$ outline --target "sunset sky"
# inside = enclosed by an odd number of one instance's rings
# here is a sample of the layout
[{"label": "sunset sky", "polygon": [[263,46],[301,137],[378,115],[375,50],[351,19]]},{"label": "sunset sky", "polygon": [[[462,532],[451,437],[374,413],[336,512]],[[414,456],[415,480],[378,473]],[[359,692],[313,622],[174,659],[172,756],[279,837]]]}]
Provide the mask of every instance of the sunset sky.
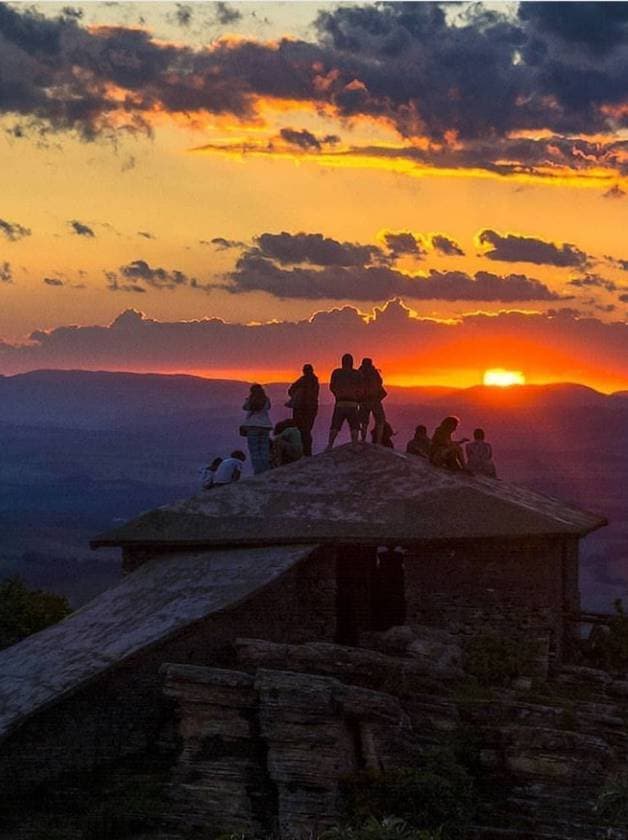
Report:
[{"label": "sunset sky", "polygon": [[48,367],[177,372],[264,379],[291,377],[309,360],[325,375],[344,351],[373,356],[389,381],[405,384],[477,385],[488,367],[522,371],[528,382],[577,381],[607,391],[628,389],[628,3],[363,4],[359,3],[0,3],[0,374]]}]

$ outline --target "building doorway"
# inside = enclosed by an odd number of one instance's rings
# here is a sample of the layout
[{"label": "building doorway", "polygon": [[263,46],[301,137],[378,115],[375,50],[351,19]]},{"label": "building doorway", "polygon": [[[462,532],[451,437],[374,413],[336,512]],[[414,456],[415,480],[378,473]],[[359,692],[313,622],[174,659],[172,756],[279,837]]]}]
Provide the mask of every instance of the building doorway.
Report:
[{"label": "building doorway", "polygon": [[336,643],[348,645],[357,645],[361,634],[370,631],[385,631],[391,627],[403,624],[406,619],[406,608],[402,551],[374,547],[352,546],[343,546],[338,549],[336,569]]}]

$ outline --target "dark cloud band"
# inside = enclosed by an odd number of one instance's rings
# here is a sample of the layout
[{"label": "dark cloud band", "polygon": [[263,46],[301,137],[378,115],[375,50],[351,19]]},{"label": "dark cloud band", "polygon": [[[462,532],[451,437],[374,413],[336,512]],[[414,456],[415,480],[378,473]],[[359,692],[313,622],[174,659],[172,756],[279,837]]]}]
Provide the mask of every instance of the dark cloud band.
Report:
[{"label": "dark cloud band", "polygon": [[568,244],[557,245],[537,238],[518,235],[509,233],[505,235],[490,229],[484,229],[479,233],[478,238],[479,244],[488,248],[484,252],[484,256],[492,260],[511,262],[526,262],[541,265],[550,265],[560,267],[582,268],[587,264],[588,256],[574,245]]},{"label": "dark cloud band", "polygon": [[[316,23],[316,38],[309,41],[283,38],[278,41],[220,40],[204,50],[155,40],[146,31],[118,26],[87,29],[76,15],[48,19],[30,7],[0,5],[0,110],[32,125],[44,125],[53,130],[74,130],[87,140],[122,129],[149,133],[152,113],[225,115],[250,120],[268,98],[308,104],[313,108],[323,105],[341,118],[375,118],[389,121],[405,139],[424,138],[432,143],[424,154],[439,165],[458,149],[460,165],[471,166],[473,157],[483,165],[526,173],[538,154],[555,155],[565,169],[594,166],[591,156],[603,156],[605,166],[625,168],[625,158],[613,152],[612,144],[588,143],[590,155],[575,135],[614,134],[627,123],[628,38],[623,4],[560,3],[560,15],[533,3],[519,4],[517,17],[470,3],[454,24],[441,5],[429,2],[346,5],[321,12]],[[316,150],[322,140],[303,130],[286,129],[284,139],[299,148]],[[518,140],[512,136],[535,129],[554,133],[557,142]],[[216,10],[223,23],[237,20],[239,10],[221,3]],[[508,144],[510,155],[496,154],[498,144]],[[185,26],[188,6],[180,5]],[[17,124],[15,137],[27,129]]]},{"label": "dark cloud band", "polygon": [[[216,319],[167,323],[151,320],[134,310],[127,310],[108,326],[59,327],[50,331],[36,331],[27,345],[0,344],[0,371],[5,374],[44,367],[143,370],[226,370],[299,369],[302,358],[313,360],[323,371],[336,365],[341,354],[352,349],[356,356],[372,355],[388,374],[393,368],[399,371],[415,371],[438,378],[444,366],[477,371],[493,366],[497,347],[501,364],[518,369],[524,363],[526,372],[567,381],[584,372],[591,358],[595,358],[595,369],[603,368],[614,382],[626,382],[625,360],[628,343],[628,325],[580,317],[573,311],[558,309],[543,315],[513,311],[490,315],[468,315],[455,322],[443,322],[417,317],[396,300],[366,316],[351,307],[320,312],[305,321],[249,325],[229,323]],[[535,348],[523,359],[522,348]]]},{"label": "dark cloud band", "polygon": [[194,278],[189,277],[186,273],[176,269],[169,270],[161,267],[152,267],[144,260],[138,259],[120,267],[118,272],[105,272],[108,282],[107,287],[110,291],[119,292],[145,293],[148,288],[159,290],[173,290],[179,287],[192,285]]},{"label": "dark cloud band", "polygon": [[495,301],[504,302],[561,300],[561,296],[539,281],[520,274],[501,276],[488,272],[478,272],[473,276],[461,271],[442,272],[431,270],[427,276],[408,274],[384,265],[328,266],[318,269],[303,268],[299,266],[284,268],[258,254],[247,252],[238,259],[235,270],[229,275],[230,284],[224,287],[234,294],[257,291],[263,291],[275,297],[285,299],[382,301],[398,295],[414,300],[479,301]]},{"label": "dark cloud band", "polygon": [[301,233],[293,234],[282,232],[278,234],[264,233],[255,238],[257,249],[248,252],[246,256],[252,258],[259,256],[270,258],[284,265],[306,263],[321,266],[361,266],[386,259],[385,255],[378,246],[343,242],[324,236],[319,233]]}]

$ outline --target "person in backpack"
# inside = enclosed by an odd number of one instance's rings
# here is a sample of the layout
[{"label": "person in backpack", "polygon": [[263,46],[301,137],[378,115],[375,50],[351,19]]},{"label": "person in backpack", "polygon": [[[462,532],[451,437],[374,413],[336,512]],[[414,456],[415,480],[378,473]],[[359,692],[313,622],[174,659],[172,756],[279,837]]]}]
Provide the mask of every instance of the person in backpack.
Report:
[{"label": "person in backpack", "polygon": [[383,385],[381,374],[374,366],[371,358],[363,358],[359,371],[362,375],[364,386],[363,395],[359,410],[361,433],[361,439],[365,442],[371,413],[375,422],[373,442],[381,445],[386,419],[382,401],[387,395]]},{"label": "person in backpack", "polygon": [[329,434],[328,449],[332,448],[335,440],[345,421],[349,424],[352,443],[357,443],[360,429],[360,423],[358,409],[363,396],[364,383],[361,372],[353,367],[353,356],[347,353],[342,356],[341,367],[334,370],[330,380],[330,390],[335,398],[335,405]]},{"label": "person in backpack", "polygon": [[240,428],[241,434],[246,437],[253,470],[256,475],[270,469],[270,432],[273,427],[269,414],[271,404],[262,386],[258,384],[252,384],[249,395],[243,405],[243,410],[247,412],[245,421]]},{"label": "person in backpack", "polygon": [[289,404],[292,409],[294,420],[301,434],[303,450],[303,455],[312,456],[312,430],[318,410],[319,392],[320,388],[318,379],[311,364],[305,364],[302,370],[304,374],[289,387],[288,392],[290,399]]}]

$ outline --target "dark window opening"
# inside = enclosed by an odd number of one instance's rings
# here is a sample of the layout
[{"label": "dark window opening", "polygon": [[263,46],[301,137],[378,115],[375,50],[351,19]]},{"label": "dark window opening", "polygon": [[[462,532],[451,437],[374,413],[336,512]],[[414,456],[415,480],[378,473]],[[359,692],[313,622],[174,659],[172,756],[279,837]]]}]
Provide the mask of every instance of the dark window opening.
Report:
[{"label": "dark window opening", "polygon": [[371,589],[371,629],[377,631],[384,631],[394,626],[404,625],[406,618],[406,608],[404,578],[403,556],[401,552],[389,550],[378,554]]},{"label": "dark window opening", "polygon": [[336,641],[341,644],[357,645],[361,633],[369,631],[385,631],[391,627],[403,624],[406,618],[406,609],[402,552],[388,550],[379,552],[373,547],[348,546],[339,548],[336,571],[337,595],[337,612]]}]

